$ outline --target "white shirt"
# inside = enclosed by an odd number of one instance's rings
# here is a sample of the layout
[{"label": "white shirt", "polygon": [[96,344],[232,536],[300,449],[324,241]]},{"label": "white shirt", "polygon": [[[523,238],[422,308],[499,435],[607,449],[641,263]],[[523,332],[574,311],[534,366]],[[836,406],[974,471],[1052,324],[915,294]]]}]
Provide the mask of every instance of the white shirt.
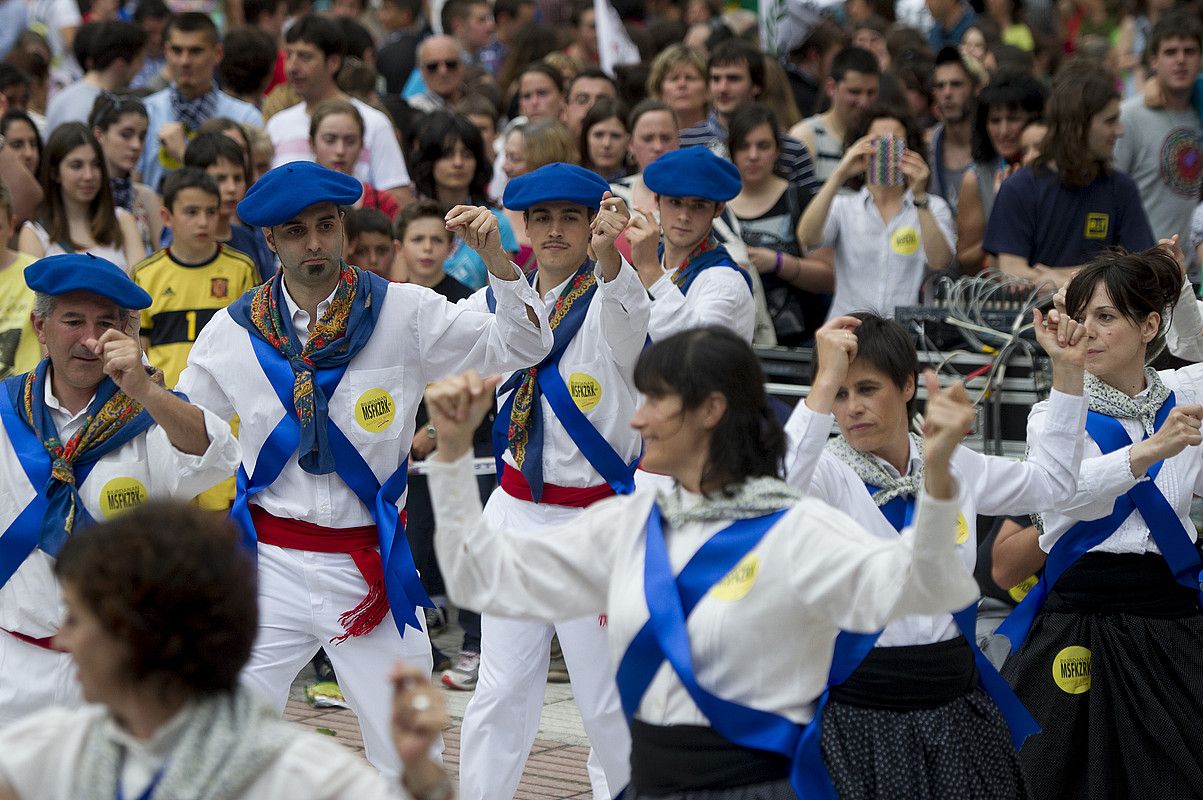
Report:
[{"label": "white shirt", "polygon": [[[964,575],[972,576],[977,554],[977,515],[1023,514],[1047,510],[1067,501],[1073,495],[1081,453],[1087,402],[1085,397],[1052,391],[1041,436],[1028,436],[1032,447],[1028,461],[983,455],[961,445],[954,451],[950,469],[961,488],[957,551]],[[831,414],[817,414],[800,401],[786,424],[790,444],[787,451],[787,482],[847,513],[871,534],[888,540],[899,535],[881,512],[855,471],[825,447],[835,419]],[[887,625],[877,643],[881,646],[928,644],[953,638],[960,633],[950,613],[906,616]],[[912,445],[907,473],[922,467],[922,457]],[[892,465],[872,455],[893,477],[902,477]]]},{"label": "white shirt", "polygon": [[[411,181],[391,122],[385,114],[355,98],[349,99],[363,118],[365,129],[363,144],[354,171],[355,177],[382,191],[409,185]],[[310,116],[306,104],[302,102],[275,114],[267,121],[265,129],[276,149],[272,164],[273,168],[289,162],[314,160],[309,140]]]},{"label": "white shirt", "polygon": [[[33,714],[0,731],[0,786],[10,785],[20,798],[43,800],[76,800],[82,793],[78,782],[78,768],[85,744],[85,737],[93,721],[109,713],[104,707],[91,705],[73,709],[53,708]],[[393,786],[366,762],[330,737],[306,731],[296,737],[241,795],[244,800],[395,800],[403,797],[398,786]],[[120,732],[117,738],[125,751],[121,785],[127,798],[139,797],[178,744],[182,732],[178,717],[159,730],[148,742]]]},{"label": "white shirt", "polygon": [[[453,305],[431,290],[412,284],[390,284],[378,322],[368,344],[349,362],[339,385],[328,399],[330,420],[344,432],[382,484],[408,456],[415,429],[415,413],[427,383],[472,368],[485,375],[526,367],[543,359],[553,343],[543,304],[525,280],[501,281],[490,277],[498,301],[496,315],[471,311],[464,305]],[[231,318],[228,309],[221,309],[203,329],[191,351],[177,388],[224,418],[239,414],[243,462],[248,474],[253,475],[260,448],[286,412],[254,356],[249,332]],[[254,502],[274,516],[303,520],[323,527],[344,528],[372,524],[371,513],[336,473],[315,476],[301,469],[294,451],[275,482],[254,496]],[[309,318],[283,291],[297,332],[308,331]],[[541,326],[533,325],[526,314],[528,305],[536,310]],[[404,506],[404,493],[397,504]]]},{"label": "white shirt", "polygon": [[[598,285],[581,327],[566,348],[557,367],[579,409],[627,464],[640,454],[641,436],[628,425],[635,412],[637,393],[633,385],[634,366],[645,343],[651,304],[635,270],[624,259],[615,280],[603,282],[600,266],[594,267]],[[546,396],[541,395],[541,408],[543,424],[543,475],[545,483],[574,487],[590,487],[606,482],[587,460],[555,414]],[[542,301],[549,315],[570,278],[543,294]],[[487,310],[485,290],[479,290],[464,304],[475,310]],[[508,448],[503,457],[508,465],[518,467]],[[499,409],[508,397],[507,393],[497,401]]]},{"label": "white shirt", "polygon": [[[190,499],[234,474],[239,460],[239,446],[226,421],[202,407],[210,444],[204,455],[194,456],[174,448],[164,430],[156,425],[96,462],[79,489],[85,509],[98,522],[127,508],[129,503],[164,497]],[[53,573],[54,558],[36,547],[0,590],[0,627],[37,638],[49,637],[58,631],[64,614],[59,588]],[[0,516],[1,535],[37,495],[17,457],[7,430],[0,424]],[[73,414],[63,409],[51,392],[51,382],[47,380],[45,399],[62,441],[66,441],[82,427],[87,417],[87,408]]]},{"label": "white shirt", "polygon": [[[822,247],[834,247],[835,288],[828,319],[857,311],[872,311],[892,319],[896,305],[917,305],[921,288],[929,267],[923,245],[918,212],[909,189],[904,195],[901,208],[887,224],[866,187],[854,194],[838,194],[834,197],[823,229]],[[942,198],[928,193],[929,209],[950,250],[955,253],[955,239],[951,210]],[[936,264],[931,269],[939,269],[946,265]]]},{"label": "white shirt", "polygon": [[[1130,445],[1104,456],[1094,439],[1084,434],[1085,442],[1075,495],[1041,517],[1044,529],[1039,541],[1046,553],[1075,522],[1103,518],[1111,513],[1116,499],[1140,482],[1149,480],[1147,474],[1134,478],[1130,466]],[[1188,446],[1177,455],[1165,460],[1154,482],[1178,515],[1192,542],[1198,537],[1190,516],[1191,498],[1197,494],[1203,495],[1203,450],[1198,446]],[[1146,523],[1138,512],[1128,516],[1114,533],[1090,552],[1131,553],[1159,552]],[[1203,364],[1196,364],[1180,369],[1159,372],[1160,377],[1174,393],[1177,406],[1203,403]],[[1029,422],[1029,438],[1040,435],[1050,423],[1051,414],[1046,401],[1033,407]],[[1138,420],[1120,419],[1120,423],[1134,443],[1144,439],[1144,427]]]},{"label": "white shirt", "polygon": [[719,266],[702,270],[693,281],[687,295],[673,283],[671,276],[675,269],[667,271],[649,288],[653,300],[649,332],[654,342],[685,330],[710,325],[722,325],[729,328],[750,343],[753,337],[756,319],[755,303],[747,282],[735,269]]},{"label": "white shirt", "polygon": [[[811,498],[802,499],[772,528],[734,571],[699,602],[686,622],[698,682],[725,699],[783,715],[800,724],[813,718],[813,703],[825,687],[834,641],[839,629],[869,632],[902,615],[962,608],[977,596],[977,586],[959,564],[953,544],[957,501],[920,499],[914,527],[888,541],[869,534],[843,513]],[[648,619],[643,582],[645,525],[655,494],[647,490],[600,501],[563,526],[536,537],[517,530],[495,529],[482,518],[470,453],[453,464],[431,461],[429,478],[436,523],[436,549],[449,594],[456,604],[504,616],[556,621],[607,611],[609,640],[614,663],[618,665],[630,641]],[[652,724],[709,724],[667,664],[662,664],[639,707],[638,718]],[[674,575],[725,522],[691,523],[666,533],[668,555]]]}]

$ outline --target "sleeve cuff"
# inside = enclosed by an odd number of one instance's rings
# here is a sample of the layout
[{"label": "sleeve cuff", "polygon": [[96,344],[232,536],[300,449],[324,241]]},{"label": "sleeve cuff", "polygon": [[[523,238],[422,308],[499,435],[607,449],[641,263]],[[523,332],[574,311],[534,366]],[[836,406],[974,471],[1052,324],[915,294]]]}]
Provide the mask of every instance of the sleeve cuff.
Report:
[{"label": "sleeve cuff", "polygon": [[801,398],[791,413],[784,427],[788,437],[795,442],[802,442],[810,436],[818,435],[814,433],[815,427],[822,427],[825,441],[830,434],[831,429],[835,422],[834,414],[822,414],[811,409],[805,404],[805,398]]}]

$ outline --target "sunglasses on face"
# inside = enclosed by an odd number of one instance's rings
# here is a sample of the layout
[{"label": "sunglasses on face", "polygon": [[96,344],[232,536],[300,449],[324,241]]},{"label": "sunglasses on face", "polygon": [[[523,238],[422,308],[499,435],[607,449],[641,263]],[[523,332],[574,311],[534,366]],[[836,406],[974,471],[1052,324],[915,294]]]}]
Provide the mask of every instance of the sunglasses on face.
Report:
[{"label": "sunglasses on face", "polygon": [[459,59],[447,59],[449,60],[434,61],[423,64],[423,69],[428,72],[436,72],[440,66],[444,67],[447,71],[452,71],[456,69],[461,65]]}]

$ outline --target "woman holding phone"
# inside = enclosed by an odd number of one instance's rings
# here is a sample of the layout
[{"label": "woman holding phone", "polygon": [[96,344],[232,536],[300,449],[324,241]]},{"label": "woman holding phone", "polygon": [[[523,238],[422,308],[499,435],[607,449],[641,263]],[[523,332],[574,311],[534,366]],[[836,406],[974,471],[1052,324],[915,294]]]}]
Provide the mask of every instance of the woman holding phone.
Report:
[{"label": "woman holding phone", "polygon": [[[865,111],[858,124],[849,131],[850,145],[833,174],[803,212],[798,232],[805,247],[833,247],[835,255],[835,291],[827,319],[859,311],[874,311],[891,318],[896,306],[916,304],[926,272],[942,270],[954,255],[953,219],[946,201],[926,191],[930,174],[921,132],[904,112],[878,104]],[[854,193],[838,193],[844,184],[860,191]]]}]

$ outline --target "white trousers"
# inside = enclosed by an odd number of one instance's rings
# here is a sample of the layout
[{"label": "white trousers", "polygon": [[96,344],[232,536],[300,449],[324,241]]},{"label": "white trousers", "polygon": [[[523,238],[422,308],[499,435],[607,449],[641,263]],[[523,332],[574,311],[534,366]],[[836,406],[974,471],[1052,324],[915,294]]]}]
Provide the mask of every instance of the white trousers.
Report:
[{"label": "white trousers", "polygon": [[[300,551],[258,544],[259,629],[251,657],[242,675],[242,682],[283,713],[293,680],[320,648],[325,649],[336,672],[341,691],[358,718],[368,760],[387,777],[397,777],[401,766],[390,735],[392,692],[389,676],[393,665],[400,659],[431,672],[433,661],[422,609],[416,611],[422,631],[407,628],[403,639],[390,615],[370,633],[331,644],[332,639],[345,633],[338,617],[358,604],[369,589],[349,555]],[[436,755],[442,752],[442,739],[436,745]]]},{"label": "white trousers", "polygon": [[[555,624],[504,618],[482,614],[482,649],[478,684],[466,709],[461,731],[460,792],[461,800],[513,800],[525,764],[538,731],[546,684],[549,647],[553,633],[558,633],[575,700],[592,747],[588,765],[594,800],[611,800],[629,783],[630,736],[616,687],[606,632],[596,615]],[[583,509],[537,504],[513,498],[498,487],[485,505],[484,516],[494,527],[533,536],[554,535],[549,529],[571,523]]]},{"label": "white trousers", "polygon": [[547,680],[549,647],[553,633],[557,633],[570,678],[574,697],[592,747],[588,764],[594,800],[609,800],[629,784],[630,736],[614,680],[605,629],[596,615],[551,625],[484,614],[482,618],[482,649],[478,684],[464,714],[461,733],[460,790],[461,800],[513,800],[530,750],[537,736]]},{"label": "white trousers", "polygon": [[0,632],[0,728],[5,726],[33,712],[54,706],[74,707],[83,704],[82,696],[76,677],[76,670],[68,654],[49,650],[22,641],[4,632]]}]

